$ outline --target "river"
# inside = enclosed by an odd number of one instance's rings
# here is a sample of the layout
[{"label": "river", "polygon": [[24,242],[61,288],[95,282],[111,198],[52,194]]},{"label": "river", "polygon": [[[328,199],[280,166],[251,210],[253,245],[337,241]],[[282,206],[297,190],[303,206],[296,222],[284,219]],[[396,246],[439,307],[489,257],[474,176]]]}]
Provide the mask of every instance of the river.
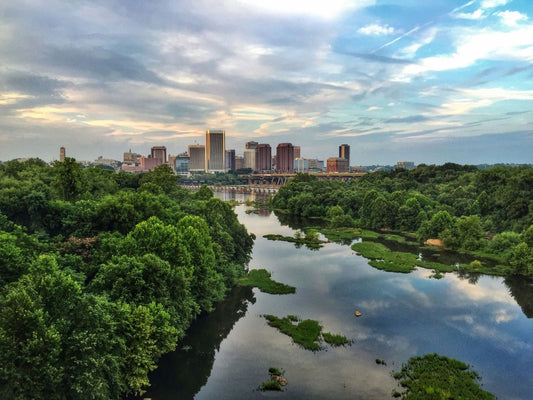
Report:
[{"label": "river", "polygon": [[[293,235],[296,230],[281,224],[276,216],[268,212],[246,214],[246,206],[242,205],[235,208],[240,221],[257,236],[249,269],[264,268],[272,272],[273,279],[296,287],[296,294],[272,295],[248,288],[238,288],[210,314],[195,321],[176,351],[163,357],[157,370],[151,374],[152,386],[144,396],[153,400],[290,398],[295,399],[392,399],[391,392],[398,387],[392,376],[411,356],[435,352],[467,362],[481,375],[483,388],[493,393],[500,399],[533,399],[533,285],[522,282],[482,275],[473,279],[449,272],[441,280],[430,279],[431,271],[419,269],[409,274],[391,273],[377,270],[369,266],[366,259],[355,254],[348,245],[329,243],[319,250],[311,250],[285,242],[265,240],[262,235],[272,233]],[[281,317],[292,314],[304,319],[318,320],[327,332],[343,334],[354,342],[349,346],[311,352],[293,344],[290,338],[266,324],[263,314],[273,314]],[[282,369],[288,382],[283,393],[262,392],[257,390],[258,386],[268,379],[268,369],[272,366]],[[221,194],[226,200],[232,197],[242,201],[246,195]],[[358,319],[353,315],[357,309],[363,314]],[[378,358],[386,361],[387,365],[376,364]]]}]

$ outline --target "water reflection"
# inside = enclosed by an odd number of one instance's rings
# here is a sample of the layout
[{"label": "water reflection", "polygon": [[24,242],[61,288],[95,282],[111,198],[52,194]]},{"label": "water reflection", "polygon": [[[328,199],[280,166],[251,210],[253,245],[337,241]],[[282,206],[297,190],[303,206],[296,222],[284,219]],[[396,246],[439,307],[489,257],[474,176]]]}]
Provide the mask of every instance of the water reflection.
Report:
[{"label": "water reflection", "polygon": [[177,350],[162,357],[158,364],[158,368],[150,376],[151,387],[143,397],[154,398],[161,400],[192,399],[209,378],[214,361],[216,352],[220,349],[221,342],[228,336],[236,322],[246,314],[249,304],[256,302],[251,288],[235,288],[224,301],[220,302],[212,313],[200,316],[192,325],[187,332],[187,336],[179,344]]},{"label": "water reflection", "polygon": [[505,279],[505,283],[509,288],[510,293],[512,296],[520,306],[524,314],[529,318],[533,318],[533,282],[522,277],[513,276],[515,277],[508,277]]},{"label": "water reflection", "polygon": [[[309,222],[281,217],[287,225],[281,225],[276,215],[247,214],[245,205],[234,209],[249,231],[257,235],[250,268],[265,268],[271,272],[273,279],[296,287],[296,295],[276,296],[247,290],[237,291],[212,314],[200,318],[191,329],[180,350],[164,358],[152,376],[153,388],[146,396],[156,400],[179,399],[258,399],[272,395],[255,391],[257,387],[265,378],[269,366],[285,369],[289,384],[283,397],[293,399],[387,399],[396,384],[390,374],[411,356],[436,352],[468,362],[481,374],[486,389],[505,399],[533,399],[533,319],[533,293],[531,284],[518,279],[463,273],[448,273],[440,280],[428,279],[431,271],[420,268],[409,274],[390,273],[369,267],[368,260],[356,255],[348,246],[330,242],[317,252],[285,242],[266,240],[262,235],[271,233],[289,236]],[[343,334],[354,341],[353,346],[313,353],[293,345],[288,337],[267,326],[261,314],[292,315],[318,320],[328,332]],[[387,360],[387,366],[376,366],[375,358]],[[440,251],[437,260],[448,260],[449,254]],[[363,312],[361,319],[353,317],[354,309]]]}]

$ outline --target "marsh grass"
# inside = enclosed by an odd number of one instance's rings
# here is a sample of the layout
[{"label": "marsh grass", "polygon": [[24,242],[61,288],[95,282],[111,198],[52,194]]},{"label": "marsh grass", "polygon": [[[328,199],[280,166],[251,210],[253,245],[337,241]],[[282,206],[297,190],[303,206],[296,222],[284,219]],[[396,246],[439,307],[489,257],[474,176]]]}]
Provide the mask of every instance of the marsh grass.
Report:
[{"label": "marsh grass", "polygon": [[323,340],[330,345],[336,347],[343,346],[347,345],[351,343],[345,336],[338,334],[332,334],[327,332],[323,332],[322,335]]},{"label": "marsh grass", "polygon": [[245,277],[239,279],[238,284],[241,286],[246,286],[257,287],[260,291],[271,294],[287,294],[296,293],[296,288],[279,282],[277,282],[271,279],[271,273],[263,269],[254,269],[249,271]]},{"label": "marsh grass", "polygon": [[322,348],[319,342],[322,329],[322,326],[316,321],[308,319],[303,321],[294,321],[287,317],[281,318],[272,315],[263,315],[267,320],[268,325],[276,328],[286,335],[290,336],[295,343],[308,350],[315,351],[321,350]]}]

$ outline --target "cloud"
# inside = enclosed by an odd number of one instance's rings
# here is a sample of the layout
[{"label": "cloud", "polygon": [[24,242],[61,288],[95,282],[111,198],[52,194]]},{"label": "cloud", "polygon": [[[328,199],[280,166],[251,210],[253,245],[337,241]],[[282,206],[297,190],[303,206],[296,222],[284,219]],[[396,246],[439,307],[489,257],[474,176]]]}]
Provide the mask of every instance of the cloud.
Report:
[{"label": "cloud", "polygon": [[462,19],[474,20],[478,20],[484,18],[485,16],[483,10],[484,9],[477,9],[477,10],[471,13],[457,13],[453,14],[454,17]]},{"label": "cloud", "polygon": [[364,111],[370,112],[371,111],[381,110],[384,108],[376,106],[371,106],[369,107]]},{"label": "cloud", "polygon": [[359,28],[357,32],[363,35],[373,36],[377,36],[390,35],[396,32],[394,28],[387,25],[370,24],[372,25],[367,25],[363,27]]},{"label": "cloud", "polygon": [[528,19],[528,17],[527,16],[516,11],[510,11],[506,10],[506,11],[496,13],[496,15],[501,17],[503,23],[508,26],[516,26],[519,21],[523,21]]},{"label": "cloud", "polygon": [[374,1],[368,0],[364,0],[355,2],[347,0],[330,0],[326,2],[322,0],[271,0],[267,1],[259,0],[237,0],[243,5],[255,9],[259,9],[272,14],[304,15],[311,16],[315,18],[334,19],[351,10],[368,6],[374,3]]},{"label": "cloud", "polygon": [[499,6],[503,6],[507,4],[511,0],[485,0],[483,1],[482,2],[482,7],[485,8],[494,8]]}]

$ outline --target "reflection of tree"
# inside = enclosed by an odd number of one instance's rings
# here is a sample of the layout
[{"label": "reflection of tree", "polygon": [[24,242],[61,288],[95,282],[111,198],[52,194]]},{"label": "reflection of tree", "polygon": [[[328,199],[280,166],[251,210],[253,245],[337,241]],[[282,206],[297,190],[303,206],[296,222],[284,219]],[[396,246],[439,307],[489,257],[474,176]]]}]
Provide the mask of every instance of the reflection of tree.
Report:
[{"label": "reflection of tree", "polygon": [[479,278],[482,274],[474,272],[469,271],[463,268],[459,268],[457,272],[457,276],[462,280],[463,280],[467,279],[470,284],[477,284]]},{"label": "reflection of tree", "polygon": [[246,314],[248,303],[255,303],[255,298],[251,288],[236,287],[226,299],[217,304],[216,308],[211,314],[203,314],[192,324],[185,337],[178,345],[178,350],[172,353],[167,354],[160,359],[158,367],[150,376],[151,387],[143,397],[153,397],[159,400],[192,399],[196,394],[206,383],[211,373],[216,351],[218,351],[221,343],[228,335],[237,321]]},{"label": "reflection of tree", "polygon": [[533,318],[533,283],[532,281],[520,276],[510,276],[505,279],[505,284],[509,287],[510,293],[520,306],[524,314],[529,318]]},{"label": "reflection of tree", "polygon": [[293,229],[300,229],[312,226],[327,226],[328,222],[329,221],[317,219],[311,219],[290,214],[283,213],[276,210],[274,210],[274,213],[278,219],[281,225],[288,226]]}]

